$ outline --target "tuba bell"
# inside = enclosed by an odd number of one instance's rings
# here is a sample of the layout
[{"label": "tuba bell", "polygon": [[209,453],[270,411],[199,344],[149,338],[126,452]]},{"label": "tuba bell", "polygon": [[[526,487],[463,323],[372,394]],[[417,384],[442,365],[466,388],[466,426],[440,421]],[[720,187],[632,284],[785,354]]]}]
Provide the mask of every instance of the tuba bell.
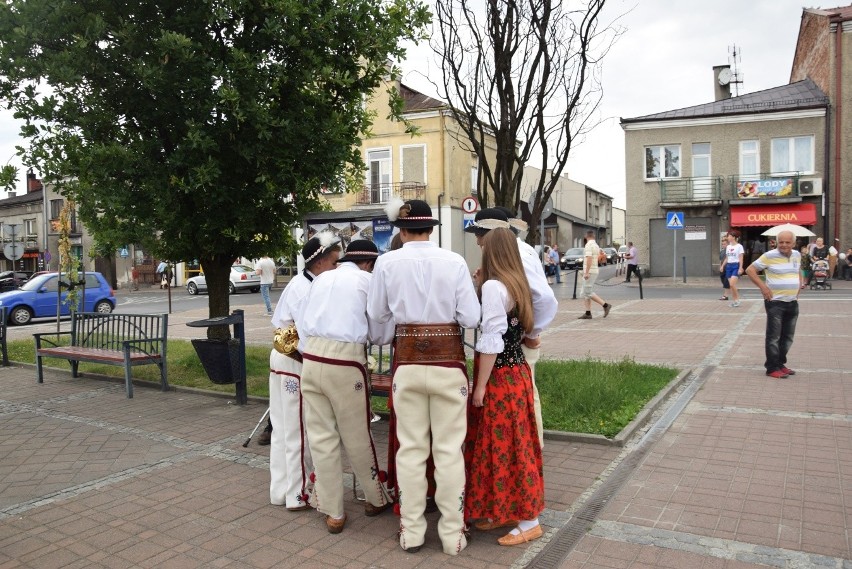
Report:
[{"label": "tuba bell", "polygon": [[285,355],[289,355],[295,352],[298,348],[299,338],[298,332],[294,324],[290,324],[287,328],[277,328],[274,333],[273,340],[273,346],[276,351]]}]

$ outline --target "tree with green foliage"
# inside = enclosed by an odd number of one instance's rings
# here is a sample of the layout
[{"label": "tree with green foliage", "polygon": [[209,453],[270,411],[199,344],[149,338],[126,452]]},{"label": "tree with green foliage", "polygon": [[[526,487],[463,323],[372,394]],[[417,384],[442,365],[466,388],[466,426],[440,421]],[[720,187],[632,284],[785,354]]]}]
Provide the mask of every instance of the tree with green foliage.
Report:
[{"label": "tree with green foliage", "polygon": [[265,253],[286,248],[290,225],[301,223],[304,214],[318,208],[321,185],[353,187],[363,176],[358,142],[373,118],[362,102],[394,72],[387,62],[404,57],[403,41],[420,41],[431,16],[420,0],[193,0],[129,3],[100,0],[6,0],[0,4],[0,97],[23,123],[22,132],[29,145],[19,149],[25,163],[37,165],[43,179],[79,205],[79,216],[104,249],[130,242],[141,243],[159,257],[175,260],[199,259],[208,281],[210,317],[229,314],[227,289],[230,267],[236,257],[258,258]]}]

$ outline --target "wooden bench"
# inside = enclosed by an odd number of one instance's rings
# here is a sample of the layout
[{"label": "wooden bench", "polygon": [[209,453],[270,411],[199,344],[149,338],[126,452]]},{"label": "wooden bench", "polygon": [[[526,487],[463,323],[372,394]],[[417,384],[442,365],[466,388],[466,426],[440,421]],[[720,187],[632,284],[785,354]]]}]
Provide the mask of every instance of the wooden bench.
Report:
[{"label": "wooden bench", "polygon": [[[166,356],[168,323],[168,315],[80,313],[72,313],[70,331],[34,334],[38,383],[43,383],[42,357],[66,358],[71,365],[72,377],[79,377],[78,368],[80,362],[90,362],[124,367],[127,398],[133,398],[131,367],[141,365],[156,364],[160,369],[162,391],[168,391]],[[70,343],[60,341],[64,338],[70,338]]]}]

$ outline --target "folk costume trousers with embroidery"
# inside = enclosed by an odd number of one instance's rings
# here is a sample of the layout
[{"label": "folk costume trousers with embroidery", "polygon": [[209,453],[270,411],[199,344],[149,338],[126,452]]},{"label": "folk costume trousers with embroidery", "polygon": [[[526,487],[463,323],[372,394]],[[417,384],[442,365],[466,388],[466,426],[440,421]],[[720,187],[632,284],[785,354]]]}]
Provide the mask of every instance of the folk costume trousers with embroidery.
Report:
[{"label": "folk costume trousers with embroidery", "polygon": [[466,411],[468,392],[468,382],[463,362],[445,365],[429,365],[407,364],[398,366],[393,375],[393,403],[397,419],[397,434],[400,446],[396,455],[396,464],[400,499],[400,545],[404,549],[424,544],[427,524],[425,514],[427,489],[426,462],[431,449],[435,464],[436,504],[442,514],[437,527],[444,553],[455,556],[466,547],[463,513],[465,481],[465,469],[462,451],[467,425]]},{"label": "folk costume trousers with embroidery", "polygon": [[282,354],[273,349],[270,356],[269,398],[270,410],[270,419],[273,426],[270,450],[270,502],[275,505],[284,505],[289,508],[305,506],[313,487],[309,477],[314,469],[304,423],[304,415],[300,381],[302,364],[289,357]]},{"label": "folk costume trousers with embroidery", "polygon": [[538,391],[535,380],[535,365],[540,356],[540,348],[529,348],[522,344],[521,348],[527,363],[530,369],[534,402],[535,417],[537,432],[541,448],[543,449],[544,442],[543,431],[543,423],[541,405]]},{"label": "folk costume trousers with embroidery", "polygon": [[343,470],[341,456],[341,440],[346,450],[349,461],[368,502],[377,507],[387,503],[379,476],[379,468],[370,428],[371,418],[369,391],[367,386],[365,345],[340,342],[318,337],[309,337],[304,356],[301,387],[305,405],[308,435],[310,439],[315,470],[314,505],[318,511],[339,518],[344,515]]}]

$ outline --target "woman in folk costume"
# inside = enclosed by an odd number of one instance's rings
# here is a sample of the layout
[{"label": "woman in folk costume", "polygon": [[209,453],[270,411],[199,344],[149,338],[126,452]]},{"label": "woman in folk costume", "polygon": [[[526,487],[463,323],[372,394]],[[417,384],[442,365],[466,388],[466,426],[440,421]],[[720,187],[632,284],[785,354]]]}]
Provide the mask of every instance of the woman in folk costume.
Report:
[{"label": "woman in folk costume", "polygon": [[[303,402],[300,387],[302,367],[302,354],[295,349],[285,354],[273,348],[270,355],[269,396],[270,420],[273,426],[270,451],[270,502],[275,505],[285,505],[289,511],[309,510],[309,494],[312,488],[311,476],[313,465],[304,426]],[[323,232],[306,242],[301,251],[306,266],[301,274],[294,276],[283,292],[277,304],[271,320],[273,327],[284,330],[293,325],[298,330],[301,326],[301,310],[310,290],[312,282],[318,275],[335,268],[340,249],[333,235],[327,232]]]},{"label": "woman in folk costume", "polygon": [[366,367],[366,343],[371,342],[380,345],[389,344],[394,336],[393,322],[382,325],[368,320],[366,311],[367,295],[373,267],[379,254],[376,246],[371,240],[361,239],[351,242],[337,269],[322,274],[314,282],[303,310],[300,334],[305,343],[301,385],[306,414],[306,423],[315,469],[314,504],[318,511],[324,513],[328,531],[336,534],[342,531],[347,518],[344,510],[341,441],[345,447],[352,468],[366,495],[365,516],[375,516],[392,506],[383,487],[385,473],[380,472],[370,429],[371,413]]},{"label": "woman in folk costume", "polygon": [[489,231],[483,240],[482,266],[477,273],[482,309],[481,334],[476,346],[475,385],[471,399],[465,455],[468,474],[465,504],[468,519],[481,519],[476,528],[486,530],[518,524],[516,528],[497,541],[501,545],[516,545],[539,538],[543,534],[537,518],[544,506],[543,460],[536,427],[531,372],[521,349],[522,338],[534,325],[533,310],[529,288],[514,235],[506,224]]}]

